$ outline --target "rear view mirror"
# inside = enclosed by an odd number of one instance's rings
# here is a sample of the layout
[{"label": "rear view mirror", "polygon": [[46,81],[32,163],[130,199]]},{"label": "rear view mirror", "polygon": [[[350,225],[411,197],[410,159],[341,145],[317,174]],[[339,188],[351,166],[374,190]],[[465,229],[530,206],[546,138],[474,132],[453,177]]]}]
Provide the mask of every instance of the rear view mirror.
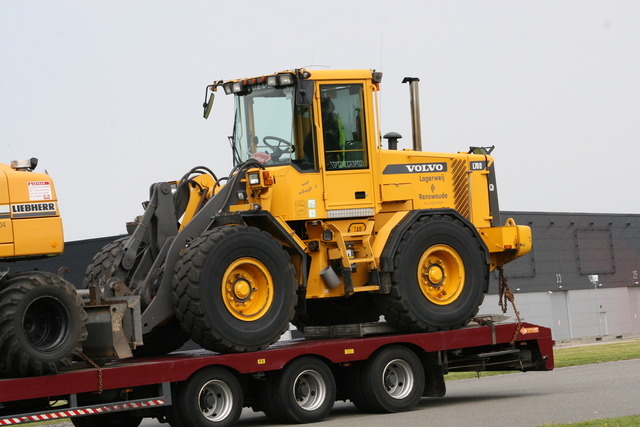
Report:
[{"label": "rear view mirror", "polygon": [[312,104],[313,97],[314,91],[314,81],[310,80],[302,80],[302,79],[298,81],[296,97],[296,105],[301,106],[308,106]]},{"label": "rear view mirror", "polygon": [[[212,108],[215,96],[215,94],[212,90],[207,101],[205,93],[205,101],[203,105],[204,110],[203,117],[207,120],[209,116]],[[208,86],[207,91],[209,88]]]}]

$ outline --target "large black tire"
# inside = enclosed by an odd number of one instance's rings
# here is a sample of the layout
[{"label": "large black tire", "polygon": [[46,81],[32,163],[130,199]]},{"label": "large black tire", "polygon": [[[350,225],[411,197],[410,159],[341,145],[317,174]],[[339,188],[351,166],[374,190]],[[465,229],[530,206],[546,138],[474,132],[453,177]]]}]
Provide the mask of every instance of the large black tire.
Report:
[{"label": "large black tire", "polygon": [[332,370],[322,361],[312,356],[304,356],[290,362],[280,372],[270,374],[266,381],[266,387],[259,396],[260,402],[260,407],[271,420],[277,423],[306,423],[322,421],[330,412],[334,405],[336,397],[336,385]]},{"label": "large black tire", "polygon": [[268,234],[255,228],[242,225],[218,227],[203,234],[195,240],[182,253],[176,267],[173,296],[176,316],[191,339],[206,349],[228,353],[260,350],[277,341],[287,329],[293,316],[297,300],[295,272],[288,253],[283,249],[282,245]]},{"label": "large black tire", "polygon": [[86,339],[87,333],[86,329],[87,315],[83,308],[82,300],[77,294],[74,286],[57,275],[50,273],[33,271],[17,274],[3,283],[0,292],[0,373],[9,376],[33,376],[56,373],[62,367],[71,365],[74,358],[82,353],[82,342]]},{"label": "large black tire", "polygon": [[361,411],[369,413],[374,412],[373,406],[369,404],[364,394],[362,386],[362,372],[366,362],[360,362],[346,368],[346,384],[350,401]]},{"label": "large black tire", "polygon": [[344,298],[310,299],[306,301],[306,314],[302,315],[296,315],[292,322],[299,330],[303,332],[305,327],[310,326],[326,326],[373,322],[378,321],[381,313],[375,302],[372,294],[361,292]]},{"label": "large black tire", "polygon": [[408,411],[418,403],[424,391],[424,373],[422,365],[416,354],[408,348],[400,346],[390,346],[382,349],[372,355],[364,364],[359,374],[358,383],[351,385],[359,388],[351,396],[352,402],[360,409],[369,412],[379,412],[379,413]]},{"label": "large black tire", "polygon": [[[119,238],[108,244],[102,247],[100,251],[94,255],[92,262],[87,268],[85,272],[85,277],[82,284],[83,289],[87,289],[92,284],[98,284],[110,277],[109,273],[117,258],[123,252],[125,244],[129,238],[129,236],[125,236]],[[129,277],[127,277],[124,281],[129,287]],[[130,272],[134,272],[135,267],[130,270]]]},{"label": "large black tire", "polygon": [[[143,335],[143,345],[136,348],[132,352],[135,357],[139,357],[159,355],[164,355],[180,348],[189,340],[188,336],[182,329],[178,321],[174,318],[162,324],[157,326],[150,332]],[[123,251],[129,236],[125,236],[117,239],[106,245],[95,255],[91,264],[87,267],[85,277],[83,281],[83,286],[86,290],[92,283],[99,283],[108,280],[111,267]],[[125,284],[130,287],[130,277],[125,278]],[[129,289],[137,295],[139,289]],[[135,265],[131,272],[135,271]]]},{"label": "large black tire", "polygon": [[485,262],[485,250],[475,234],[459,220],[447,215],[434,215],[421,218],[405,233],[394,257],[394,270],[391,275],[392,285],[390,294],[381,296],[378,300],[379,306],[387,322],[395,326],[401,331],[434,331],[456,329],[468,324],[477,313],[483,300],[488,278],[488,267]]},{"label": "large black tire", "polygon": [[235,425],[241,414],[243,406],[243,391],[237,378],[225,368],[219,367],[207,367],[197,372],[184,383],[178,385],[177,397],[169,417],[170,426],[175,427],[223,427]]}]

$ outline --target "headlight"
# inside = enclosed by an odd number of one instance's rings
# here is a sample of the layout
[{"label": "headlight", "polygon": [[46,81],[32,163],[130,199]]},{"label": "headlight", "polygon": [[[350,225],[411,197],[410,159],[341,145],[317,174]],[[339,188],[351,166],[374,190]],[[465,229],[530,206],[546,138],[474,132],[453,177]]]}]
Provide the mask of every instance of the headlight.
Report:
[{"label": "headlight", "polygon": [[289,85],[293,85],[294,83],[294,77],[291,73],[287,73],[285,74],[280,74],[278,75],[279,79],[279,84],[283,86]]},{"label": "headlight", "polygon": [[260,183],[260,177],[259,173],[249,173],[249,184],[252,185],[259,185]]}]

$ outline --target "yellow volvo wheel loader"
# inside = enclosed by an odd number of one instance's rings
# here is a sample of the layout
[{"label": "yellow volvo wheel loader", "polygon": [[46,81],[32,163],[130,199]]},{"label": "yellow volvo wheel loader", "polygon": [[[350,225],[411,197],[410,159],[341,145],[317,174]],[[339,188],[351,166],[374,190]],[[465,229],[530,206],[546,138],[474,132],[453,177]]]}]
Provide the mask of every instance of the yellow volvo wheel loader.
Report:
[{"label": "yellow volvo wheel loader", "polygon": [[[370,70],[295,70],[245,79],[217,81],[206,87],[204,117],[211,115],[215,94],[221,91],[235,99],[235,118],[230,138],[234,167],[226,177],[219,177],[204,166],[195,167],[178,180],[152,184],[143,214],[127,225],[128,234],[105,246],[94,258],[78,291],[57,274],[38,272],[0,273],[0,375],[36,375],[55,372],[80,354],[95,361],[171,352],[190,338],[208,350],[223,352],[255,351],[270,346],[293,323],[299,328],[378,321],[381,317],[401,332],[459,329],[474,318],[488,288],[490,271],[531,251],[531,229],[500,218],[492,147],[475,147],[454,154],[422,151],[417,78],[406,78],[411,94],[412,148],[399,150],[399,133],[381,131],[378,95],[383,73]],[[0,261],[58,255],[63,248],[62,227],[51,177],[33,172],[34,160],[0,167]]]},{"label": "yellow volvo wheel loader", "polygon": [[206,88],[204,117],[210,116],[216,91],[235,97],[235,119],[231,138],[234,167],[228,176],[219,178],[205,167],[195,168],[177,181],[153,184],[144,214],[129,226],[131,235],[107,246],[88,268],[85,287],[113,276],[125,282],[132,291],[142,296],[142,329],[147,353],[168,351],[190,338],[205,348],[223,352],[255,351],[276,342],[292,321],[300,329],[310,326],[376,321],[381,317],[401,331],[434,331],[461,328],[475,316],[489,284],[489,272],[531,250],[530,228],[500,219],[492,148],[474,147],[464,152],[449,154],[422,151],[421,144],[417,78],[406,78],[411,94],[413,148],[398,150],[399,133],[381,133],[378,96],[383,73],[370,70],[312,70],[298,69],[253,78],[217,81]]}]

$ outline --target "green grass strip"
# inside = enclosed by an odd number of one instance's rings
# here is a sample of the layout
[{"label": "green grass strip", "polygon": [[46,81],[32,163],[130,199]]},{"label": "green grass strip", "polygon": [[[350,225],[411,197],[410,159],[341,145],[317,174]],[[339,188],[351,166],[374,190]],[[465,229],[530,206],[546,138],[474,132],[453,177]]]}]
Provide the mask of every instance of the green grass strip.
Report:
[{"label": "green grass strip", "polygon": [[640,415],[632,415],[632,416],[613,418],[599,419],[587,421],[572,423],[563,423],[559,424],[555,423],[549,424],[544,424],[540,427],[552,426],[557,427],[561,426],[580,427],[636,427],[640,425]]}]

